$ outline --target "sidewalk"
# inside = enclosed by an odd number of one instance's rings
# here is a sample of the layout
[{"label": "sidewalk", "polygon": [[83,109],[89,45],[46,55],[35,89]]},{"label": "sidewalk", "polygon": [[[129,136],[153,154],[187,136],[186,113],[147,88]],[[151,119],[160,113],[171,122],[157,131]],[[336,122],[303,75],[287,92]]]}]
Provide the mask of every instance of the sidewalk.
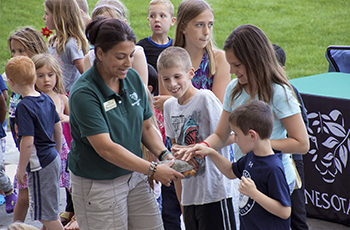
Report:
[{"label": "sidewalk", "polygon": [[[13,181],[16,171],[19,157],[19,153],[16,147],[15,147],[11,132],[7,132],[6,143],[5,164],[6,172],[12,181]],[[350,230],[350,227],[343,225],[331,222],[321,220],[312,218],[308,218],[307,220],[310,230]],[[5,204],[0,206],[0,230],[6,229],[12,223],[13,219],[13,214],[7,214],[5,211]],[[60,193],[60,212],[64,211],[65,205],[65,192],[64,188],[61,188]],[[28,213],[25,223],[36,227],[41,229],[42,224],[38,221],[31,221],[31,218],[29,212]]]},{"label": "sidewalk", "polygon": [[[6,141],[5,165],[6,172],[9,177],[13,183],[13,181],[16,173],[18,161],[19,159],[19,153],[14,143],[11,132],[7,132]],[[8,227],[13,221],[13,213],[9,214],[6,213],[5,208],[5,204],[4,204],[0,206],[0,230],[7,229],[7,225]],[[60,188],[60,212],[64,211],[65,207],[65,192],[64,188]],[[36,227],[40,229],[42,225],[41,222],[37,221],[32,221],[31,218],[29,211],[28,212],[27,217],[25,223]]]}]

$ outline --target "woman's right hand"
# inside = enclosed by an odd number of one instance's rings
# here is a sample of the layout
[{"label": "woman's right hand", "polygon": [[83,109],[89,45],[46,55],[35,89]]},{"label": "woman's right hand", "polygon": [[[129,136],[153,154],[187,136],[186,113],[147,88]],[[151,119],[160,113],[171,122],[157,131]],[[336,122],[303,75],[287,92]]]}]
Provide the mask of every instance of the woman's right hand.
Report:
[{"label": "woman's right hand", "polygon": [[175,161],[173,160],[172,159],[169,163],[163,164],[159,164],[157,165],[157,169],[154,175],[155,179],[156,179],[166,186],[170,186],[171,181],[175,181],[178,179],[183,179],[184,177],[185,176],[181,173],[171,168]]}]

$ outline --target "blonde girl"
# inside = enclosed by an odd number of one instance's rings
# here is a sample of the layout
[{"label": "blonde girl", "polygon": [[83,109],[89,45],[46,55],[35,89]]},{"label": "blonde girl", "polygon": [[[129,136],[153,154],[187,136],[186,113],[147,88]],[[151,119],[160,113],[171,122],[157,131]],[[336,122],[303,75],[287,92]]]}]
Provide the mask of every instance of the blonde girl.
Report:
[{"label": "blonde girl", "polygon": [[[92,12],[92,19],[94,19],[98,16],[104,16],[108,18],[114,18],[119,19],[127,23],[128,10],[122,2],[118,0],[99,0],[96,4]],[[146,57],[142,47],[138,45],[135,45],[134,57],[132,61],[132,68],[137,71],[141,78],[143,83],[147,86],[148,84],[148,67]],[[84,69],[85,71],[90,68],[93,64],[95,59],[95,55],[94,50],[90,50],[88,54],[85,56],[84,63]]]},{"label": "blonde girl", "polygon": [[47,27],[51,30],[55,30],[56,33],[48,40],[49,48],[49,53],[55,56],[61,67],[63,74],[63,82],[66,92],[69,92],[72,85],[84,71],[83,59],[89,48],[84,32],[85,27],[82,18],[79,7],[76,1],[56,0],[45,0],[45,13],[43,17]]},{"label": "blonde girl", "polygon": [[[193,67],[196,71],[192,83],[197,89],[210,89],[223,103],[224,91],[231,79],[229,70],[229,66],[225,59],[224,52],[214,47],[213,42],[212,35],[214,20],[214,16],[213,11],[207,2],[200,0],[185,0],[180,3],[178,9],[176,17],[176,29],[174,42],[174,46],[179,46],[184,48],[189,53]],[[154,103],[156,109],[163,110],[163,103],[169,97],[163,96],[157,96]],[[159,93],[162,95],[167,95],[169,94],[159,82]]]},{"label": "blonde girl", "polygon": [[[35,86],[37,91],[47,94],[53,101],[56,107],[56,110],[59,115],[61,123],[69,123],[69,116],[68,97],[66,96],[66,92],[63,85],[62,76],[62,72],[60,67],[56,59],[51,55],[46,53],[44,54],[39,54],[32,57],[32,59],[35,65],[37,77]],[[61,160],[60,187],[64,187],[66,189],[67,199],[66,211],[60,214],[61,221],[65,225],[71,218],[74,215],[73,210],[69,209],[69,200],[70,195],[69,191],[70,185],[70,179],[68,171],[66,170],[67,166],[67,159],[69,151],[69,148],[64,135],[62,135],[62,145],[60,155]]]},{"label": "blonde girl", "polygon": [[[30,27],[23,27],[25,28],[20,28],[11,33],[8,39],[8,45],[11,53],[11,57],[24,56],[32,57],[33,55],[41,53],[47,53],[48,49],[46,44],[41,33],[34,29]],[[13,221],[19,221],[24,222],[27,215],[27,211],[29,206],[29,201],[27,181],[25,181],[25,185],[21,185],[16,182],[17,187],[18,191],[18,197],[17,202],[15,206],[13,217]],[[21,95],[12,92],[10,101],[9,110],[9,118],[10,126],[13,138],[16,145],[18,148],[17,137],[15,130],[15,113],[17,105],[21,99]]]}]

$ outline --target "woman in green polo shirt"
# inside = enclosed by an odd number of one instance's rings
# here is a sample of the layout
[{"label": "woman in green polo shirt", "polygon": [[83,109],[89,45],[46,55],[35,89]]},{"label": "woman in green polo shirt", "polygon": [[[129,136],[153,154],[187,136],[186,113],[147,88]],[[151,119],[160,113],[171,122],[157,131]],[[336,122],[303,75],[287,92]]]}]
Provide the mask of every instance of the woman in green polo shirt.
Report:
[{"label": "woman in green polo shirt", "polygon": [[91,44],[95,46],[96,59],[93,66],[82,75],[72,87],[69,98],[71,131],[73,139],[68,160],[68,164],[71,171],[72,189],[72,195],[77,220],[81,229],[164,229],[158,207],[146,181],[148,177],[153,176],[168,187],[171,181],[184,176],[170,168],[170,164],[158,165],[154,162],[150,163],[142,159],[141,141],[151,152],[166,155],[164,159],[173,159],[172,155],[167,153],[161,139],[152,126],[149,119],[152,115],[142,81],[136,71],[130,68],[134,52],[136,37],[128,25],[122,21],[115,19],[97,18],[86,27],[86,34]]}]

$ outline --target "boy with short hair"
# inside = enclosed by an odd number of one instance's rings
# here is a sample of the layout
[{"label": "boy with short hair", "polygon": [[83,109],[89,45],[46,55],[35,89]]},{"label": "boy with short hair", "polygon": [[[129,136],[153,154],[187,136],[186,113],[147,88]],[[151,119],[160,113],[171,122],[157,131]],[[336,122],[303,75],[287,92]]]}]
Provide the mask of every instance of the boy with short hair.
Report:
[{"label": "boy with short hair", "polygon": [[[192,66],[190,57],[186,50],[180,47],[169,47],[160,54],[158,61],[158,72],[162,83],[173,97],[167,100],[164,105],[164,115],[166,135],[171,138],[172,144],[185,145],[189,145],[199,143],[204,140],[213,133],[219,121],[222,110],[220,101],[211,91],[206,89],[198,90],[192,84],[191,79],[193,78],[195,70]],[[232,200],[231,181],[224,177],[216,167],[209,157],[198,161],[199,167],[196,176],[182,180],[181,202],[184,208],[183,212],[186,229],[236,229],[232,204]],[[224,157],[229,158],[229,149],[225,147],[220,152]]]},{"label": "boy with short hair", "polygon": [[31,59],[25,56],[19,56],[11,59],[6,63],[5,68],[11,90],[16,93],[22,95],[23,99],[18,104],[15,117],[16,128],[20,152],[20,157],[16,175],[17,181],[23,185],[27,170],[30,203],[33,219],[41,221],[47,229],[64,229],[58,218],[59,200],[59,194],[60,160],[59,153],[61,149],[62,133],[61,123],[53,102],[48,95],[37,92],[34,87],[36,79],[36,75],[35,66]]},{"label": "boy with short hair", "polygon": [[289,190],[286,180],[283,167],[281,152],[273,151],[269,140],[273,126],[273,115],[269,105],[262,101],[257,101],[253,100],[236,108],[230,113],[229,122],[231,129],[234,133],[234,140],[245,155],[236,162],[233,163],[223,157],[213,149],[202,145],[196,145],[191,151],[195,151],[195,155],[208,155],[215,164],[226,177],[233,179],[237,177],[241,179],[239,189],[240,193],[240,222],[242,230],[249,229],[264,229],[289,230],[289,225],[291,209]]},{"label": "boy with short hair", "polygon": [[157,60],[159,55],[162,51],[168,47],[172,46],[172,39],[168,35],[170,27],[174,25],[176,19],[174,16],[174,7],[170,0],[152,0],[149,4],[149,10],[148,17],[149,25],[152,31],[152,35],[141,40],[136,44],[143,47],[145,54],[147,58],[147,62],[151,65],[157,70]]}]

